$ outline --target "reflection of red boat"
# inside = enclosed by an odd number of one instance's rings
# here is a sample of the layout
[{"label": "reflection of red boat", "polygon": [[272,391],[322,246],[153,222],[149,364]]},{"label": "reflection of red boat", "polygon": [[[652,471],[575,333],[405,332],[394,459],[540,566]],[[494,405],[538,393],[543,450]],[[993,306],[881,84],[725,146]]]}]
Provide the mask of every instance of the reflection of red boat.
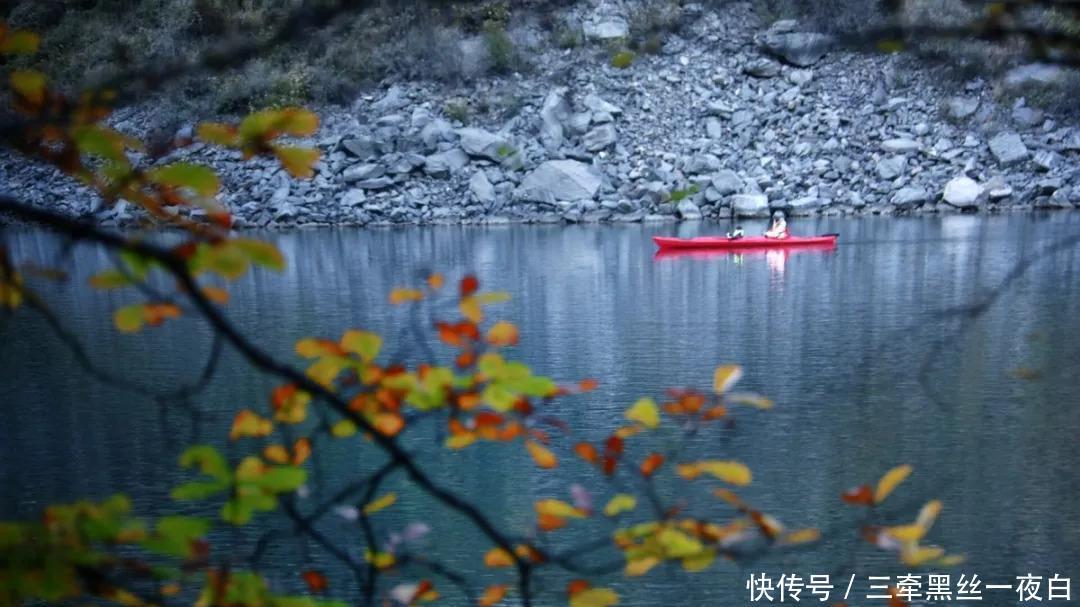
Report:
[{"label": "reflection of red boat", "polygon": [[657,236],[652,237],[654,241],[661,250],[682,249],[716,249],[731,250],[764,249],[823,246],[834,247],[839,234],[827,234],[822,236],[802,237],[794,236],[783,239],[766,238],[762,236],[731,239],[723,237],[700,237],[687,239]]},{"label": "reflection of red boat", "polygon": [[836,245],[834,241],[829,243],[819,244],[809,244],[787,248],[745,247],[736,248],[732,247],[724,248],[662,248],[656,251],[654,259],[683,258],[706,259],[731,256],[738,256],[763,257],[775,254],[780,254],[786,257],[790,254],[794,254],[806,252],[828,252],[836,250]]}]

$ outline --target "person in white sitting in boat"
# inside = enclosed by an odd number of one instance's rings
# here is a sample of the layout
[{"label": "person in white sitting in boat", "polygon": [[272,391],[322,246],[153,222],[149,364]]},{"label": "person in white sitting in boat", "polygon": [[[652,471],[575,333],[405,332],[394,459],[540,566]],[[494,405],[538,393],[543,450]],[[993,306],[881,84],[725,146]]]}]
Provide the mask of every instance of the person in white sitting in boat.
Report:
[{"label": "person in white sitting in boat", "polygon": [[782,211],[776,211],[773,216],[773,220],[772,227],[763,233],[766,238],[785,239],[789,237],[789,233],[784,215]]},{"label": "person in white sitting in boat", "polygon": [[727,232],[726,237],[729,239],[739,239],[744,237],[744,232],[742,226],[736,226],[734,230]]}]

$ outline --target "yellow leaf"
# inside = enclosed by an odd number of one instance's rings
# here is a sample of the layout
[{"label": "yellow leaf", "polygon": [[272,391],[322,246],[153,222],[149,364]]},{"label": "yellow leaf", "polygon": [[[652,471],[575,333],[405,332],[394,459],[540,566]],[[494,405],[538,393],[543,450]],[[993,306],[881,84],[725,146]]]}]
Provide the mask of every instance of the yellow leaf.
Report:
[{"label": "yellow leaf", "polygon": [[268,461],[279,464],[285,464],[289,462],[289,454],[287,450],[283,445],[276,444],[267,446],[263,451],[263,457]]},{"label": "yellow leaf", "polygon": [[685,557],[682,560],[683,569],[688,572],[697,572],[708,568],[714,562],[716,554],[712,548],[703,550],[698,554]]},{"label": "yellow leaf", "polygon": [[357,433],[358,429],[356,425],[352,420],[344,419],[331,426],[330,433],[336,438],[346,438],[354,435]]},{"label": "yellow leaf", "polygon": [[459,310],[463,316],[475,324],[479,324],[483,319],[483,314],[480,303],[475,296],[468,296],[461,299],[459,303]]},{"label": "yellow leaf", "polygon": [[510,586],[504,584],[488,586],[478,602],[480,607],[492,607],[504,599]]},{"label": "yellow leaf", "polygon": [[148,172],[147,176],[152,182],[167,186],[188,188],[201,196],[212,196],[220,190],[220,181],[216,173],[210,167],[183,162],[177,162],[155,168]]},{"label": "yellow leaf", "polygon": [[943,557],[938,561],[937,565],[944,567],[951,567],[959,565],[963,563],[966,559],[964,555],[949,555]]},{"label": "yellow leaf", "polygon": [[625,512],[633,510],[636,506],[636,498],[628,494],[617,494],[606,504],[603,511],[606,516],[613,517]]},{"label": "yellow leaf", "polygon": [[345,332],[340,343],[341,348],[349,352],[356,354],[365,362],[370,362],[377,357],[382,345],[382,339],[380,335],[369,332],[357,330],[350,330]]},{"label": "yellow leaf", "polygon": [[516,326],[509,322],[501,321],[496,323],[488,330],[486,338],[488,343],[495,346],[508,346],[517,344],[519,340],[519,332]]},{"label": "yellow leaf", "polygon": [[365,559],[369,562],[374,564],[377,569],[387,569],[394,566],[396,559],[394,553],[382,552],[373,552],[368,550],[365,555]]},{"label": "yellow leaf", "polygon": [[569,607],[609,607],[619,603],[618,595],[614,591],[605,588],[590,588],[576,593],[569,598]]},{"label": "yellow leaf", "polygon": [[273,146],[273,151],[287,172],[294,177],[304,179],[312,178],[314,172],[314,167],[320,159],[320,153],[317,149],[286,146]]},{"label": "yellow leaf", "polygon": [[942,548],[934,546],[929,547],[917,546],[904,547],[901,551],[901,559],[904,564],[912,567],[916,567],[940,558],[945,554]]},{"label": "yellow leaf", "polygon": [[484,557],[484,563],[486,567],[493,568],[509,567],[514,564],[514,560],[510,553],[503,549],[496,547],[488,551]]},{"label": "yellow leaf", "polygon": [[676,529],[670,528],[665,528],[657,534],[657,541],[664,550],[665,556],[669,558],[683,558],[697,555],[705,548],[700,541]]},{"label": "yellow leaf", "polygon": [[264,418],[253,412],[245,409],[237,413],[230,431],[230,439],[233,440],[244,437],[264,437],[269,435],[273,429],[273,425],[271,420]]},{"label": "yellow leaf", "polygon": [[913,469],[911,465],[901,465],[893,468],[886,473],[878,482],[874,495],[874,502],[878,504],[882,503],[893,491],[898,485],[908,478]]},{"label": "yellow leaf", "polygon": [[645,575],[647,572],[660,563],[660,559],[655,556],[646,556],[646,557],[628,561],[625,568],[625,574],[629,577],[637,577]]},{"label": "yellow leaf", "polygon": [[339,354],[338,345],[329,340],[316,338],[304,338],[296,342],[295,349],[297,354],[305,358],[315,358],[325,356],[331,356]]},{"label": "yellow leaf", "polygon": [[126,333],[133,333],[139,331],[145,323],[145,316],[142,304],[134,304],[118,308],[114,314],[114,324],[119,331]]},{"label": "yellow leaf", "polygon": [[544,499],[535,502],[535,509],[538,514],[564,518],[584,518],[587,514],[579,509],[565,502],[555,499]]},{"label": "yellow leaf", "polygon": [[384,495],[377,499],[370,502],[364,506],[363,511],[364,515],[371,515],[392,505],[397,501],[397,497],[395,493],[391,492]]},{"label": "yellow leaf", "polygon": [[549,469],[557,467],[557,458],[552,452],[542,445],[535,441],[531,440],[526,440],[525,445],[529,453],[537,465],[542,468]]},{"label": "yellow leaf", "polygon": [[746,465],[736,461],[708,460],[686,464],[681,464],[676,467],[678,474],[689,481],[698,478],[701,474],[705,473],[725,482],[739,486],[744,486],[750,484],[752,480],[752,473]]},{"label": "yellow leaf", "polygon": [[396,288],[391,291],[389,300],[391,304],[396,305],[411,301],[418,301],[423,299],[423,293],[420,289],[404,288]]},{"label": "yellow leaf", "polygon": [[714,375],[714,391],[718,394],[723,394],[729,390],[743,375],[742,367],[738,365],[722,365],[715,370]]},{"label": "yellow leaf", "polygon": [[318,359],[315,363],[309,366],[306,372],[307,376],[318,383],[326,387],[330,388],[337,377],[349,364],[348,359],[335,356],[330,356]]},{"label": "yellow leaf", "polygon": [[217,123],[201,123],[197,129],[197,134],[199,138],[208,143],[231,147],[238,145],[240,141],[238,133],[235,127],[227,124]]},{"label": "yellow leaf", "polygon": [[625,417],[629,420],[638,422],[651,429],[658,427],[660,419],[659,414],[659,409],[655,401],[651,398],[641,398],[629,409],[625,413]]},{"label": "yellow leaf", "polygon": [[917,524],[888,527],[883,530],[884,533],[898,542],[906,545],[915,544],[924,537],[926,530]]}]

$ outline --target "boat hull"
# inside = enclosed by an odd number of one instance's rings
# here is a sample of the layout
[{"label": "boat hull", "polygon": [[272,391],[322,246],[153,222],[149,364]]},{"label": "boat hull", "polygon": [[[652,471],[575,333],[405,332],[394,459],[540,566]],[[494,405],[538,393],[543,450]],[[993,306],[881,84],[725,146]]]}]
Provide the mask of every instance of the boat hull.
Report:
[{"label": "boat hull", "polygon": [[832,234],[827,235],[808,237],[791,237],[784,239],[776,239],[761,237],[747,237],[736,239],[730,239],[723,237],[700,237],[688,239],[658,236],[653,237],[654,243],[662,250],[689,250],[712,249],[735,250],[761,249],[774,248],[818,247],[835,245],[838,235]]}]

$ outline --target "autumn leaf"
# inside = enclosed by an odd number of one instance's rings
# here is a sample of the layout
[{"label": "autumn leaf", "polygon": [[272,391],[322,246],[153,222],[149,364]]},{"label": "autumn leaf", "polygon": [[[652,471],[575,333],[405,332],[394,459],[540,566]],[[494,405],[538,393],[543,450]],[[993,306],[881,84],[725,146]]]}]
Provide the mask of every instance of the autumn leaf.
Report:
[{"label": "autumn leaf", "polygon": [[476,292],[479,287],[479,280],[473,275],[467,275],[461,280],[459,289],[461,298],[464,298],[469,296]]},{"label": "autumn leaf", "polygon": [[557,467],[557,458],[551,451],[537,442],[532,440],[526,440],[525,443],[526,448],[538,467],[549,469]]},{"label": "autumn leaf", "polygon": [[566,526],[566,519],[556,516],[548,514],[540,514],[537,518],[537,525],[540,530],[546,532],[554,531],[562,528]]},{"label": "autumn leaf", "polygon": [[488,551],[484,557],[484,563],[486,567],[493,568],[510,567],[515,563],[512,555],[502,548],[496,547]]},{"label": "autumn leaf", "polygon": [[599,456],[595,447],[589,443],[582,442],[575,444],[574,449],[575,453],[582,459],[591,464],[596,464],[599,460]]},{"label": "autumn leaf", "polygon": [[428,287],[432,290],[437,290],[441,289],[444,284],[444,278],[442,274],[438,273],[433,273],[428,276],[426,280]]},{"label": "autumn leaf", "polygon": [[862,485],[845,491],[841,496],[842,500],[848,504],[857,505],[864,505],[869,506],[874,503],[874,492],[869,485]]},{"label": "autumn leaf", "polygon": [[11,73],[9,79],[12,90],[27,103],[33,107],[38,107],[44,104],[46,91],[46,77],[42,73],[31,70],[16,70]]},{"label": "autumn leaf", "polygon": [[202,140],[208,143],[230,147],[234,147],[240,144],[240,140],[238,131],[235,126],[221,123],[201,123],[197,129],[197,136]]},{"label": "autumn leaf", "polygon": [[652,476],[663,464],[665,460],[664,456],[659,453],[652,453],[641,463],[640,470],[642,475],[647,478]]},{"label": "autumn leaf", "polygon": [[714,392],[718,394],[724,394],[742,377],[743,373],[742,367],[738,365],[724,365],[717,368],[714,373]]},{"label": "autumn leaf", "polygon": [[205,286],[201,289],[204,296],[211,302],[221,305],[226,305],[230,300],[230,295],[228,291],[219,287],[213,286]]},{"label": "autumn leaf", "polygon": [[911,465],[901,465],[895,467],[890,470],[879,480],[873,498],[874,504],[880,504],[890,495],[897,486],[909,477],[913,469]]},{"label": "autumn leaf", "polygon": [[603,511],[606,516],[610,517],[614,517],[622,513],[633,510],[636,506],[636,498],[628,494],[617,494],[606,504]]},{"label": "autumn leaf", "polygon": [[340,341],[340,347],[345,351],[353,353],[360,357],[363,362],[372,362],[378,355],[382,346],[382,338],[379,334],[358,330],[350,330],[345,332]]},{"label": "autumn leaf", "polygon": [[628,420],[635,421],[651,429],[655,429],[659,424],[659,409],[655,401],[651,398],[641,398],[629,409],[625,412],[625,416]]},{"label": "autumn leaf", "polygon": [[21,54],[25,55],[37,53],[40,43],[40,36],[36,33],[25,30],[16,30],[7,33],[7,35],[0,34],[0,54],[6,55]]},{"label": "autumn leaf", "polygon": [[725,394],[725,401],[730,403],[750,406],[759,409],[769,409],[774,406],[774,402],[767,398],[753,393],[741,392]]},{"label": "autumn leaf", "polygon": [[565,502],[555,499],[544,499],[536,502],[534,505],[536,512],[540,515],[545,515],[563,518],[583,518],[588,514]]},{"label": "autumn leaf", "polygon": [[184,162],[178,162],[155,168],[147,172],[147,177],[151,182],[166,186],[187,188],[201,196],[213,196],[220,190],[220,182],[218,176],[210,167]]},{"label": "autumn leaf", "polygon": [[498,585],[492,585],[487,587],[478,602],[480,607],[492,607],[504,599],[509,589],[509,586],[505,584],[500,584]]},{"label": "autumn leaf", "polygon": [[320,158],[320,153],[318,149],[287,146],[273,146],[273,151],[287,172],[295,178],[306,179],[311,178],[314,174],[314,168]]},{"label": "autumn leaf", "polygon": [[583,393],[591,392],[596,389],[599,385],[599,381],[595,379],[589,378],[591,379],[585,379],[580,381],[578,385],[578,390]]},{"label": "autumn leaf", "polygon": [[708,474],[722,481],[739,486],[744,486],[750,484],[752,479],[751,471],[745,464],[735,461],[708,460],[685,464],[678,464],[677,469],[678,474],[688,480],[696,479],[702,474]]},{"label": "autumn leaf", "polygon": [[516,345],[519,340],[519,333],[517,328],[514,324],[504,321],[500,321],[491,327],[486,335],[486,339],[489,344],[495,346],[509,346]]},{"label": "autumn leaf", "polygon": [[780,543],[787,545],[795,545],[815,542],[821,538],[821,533],[818,529],[812,528],[807,528],[789,532],[783,535],[780,539]]},{"label": "autumn leaf", "polygon": [[234,419],[232,427],[230,431],[230,440],[234,441],[240,438],[247,437],[264,437],[269,435],[273,430],[273,425],[271,420],[264,418],[249,410],[245,409],[237,413]]},{"label": "autumn leaf", "polygon": [[629,577],[639,577],[644,575],[662,561],[657,557],[652,555],[632,560],[628,560],[624,572]]},{"label": "autumn leaf", "polygon": [[254,239],[236,238],[229,241],[230,246],[240,251],[254,264],[275,271],[280,272],[284,270],[286,266],[285,258],[277,247],[271,243]]},{"label": "autumn leaf", "polygon": [[391,492],[384,495],[377,499],[370,502],[364,506],[362,511],[366,515],[370,515],[378,512],[394,504],[397,500],[396,493]]},{"label": "autumn leaf", "polygon": [[410,288],[396,288],[391,291],[389,298],[391,304],[396,305],[411,301],[418,301],[422,300],[424,296],[423,292],[418,289]]},{"label": "autumn leaf", "polygon": [[570,607],[609,607],[619,603],[618,595],[614,591],[604,588],[590,588],[581,591],[571,596],[569,600]]},{"label": "autumn leaf", "polygon": [[322,593],[326,591],[328,587],[328,582],[326,576],[321,572],[314,570],[307,570],[302,573],[302,576],[310,591],[314,593]]}]

